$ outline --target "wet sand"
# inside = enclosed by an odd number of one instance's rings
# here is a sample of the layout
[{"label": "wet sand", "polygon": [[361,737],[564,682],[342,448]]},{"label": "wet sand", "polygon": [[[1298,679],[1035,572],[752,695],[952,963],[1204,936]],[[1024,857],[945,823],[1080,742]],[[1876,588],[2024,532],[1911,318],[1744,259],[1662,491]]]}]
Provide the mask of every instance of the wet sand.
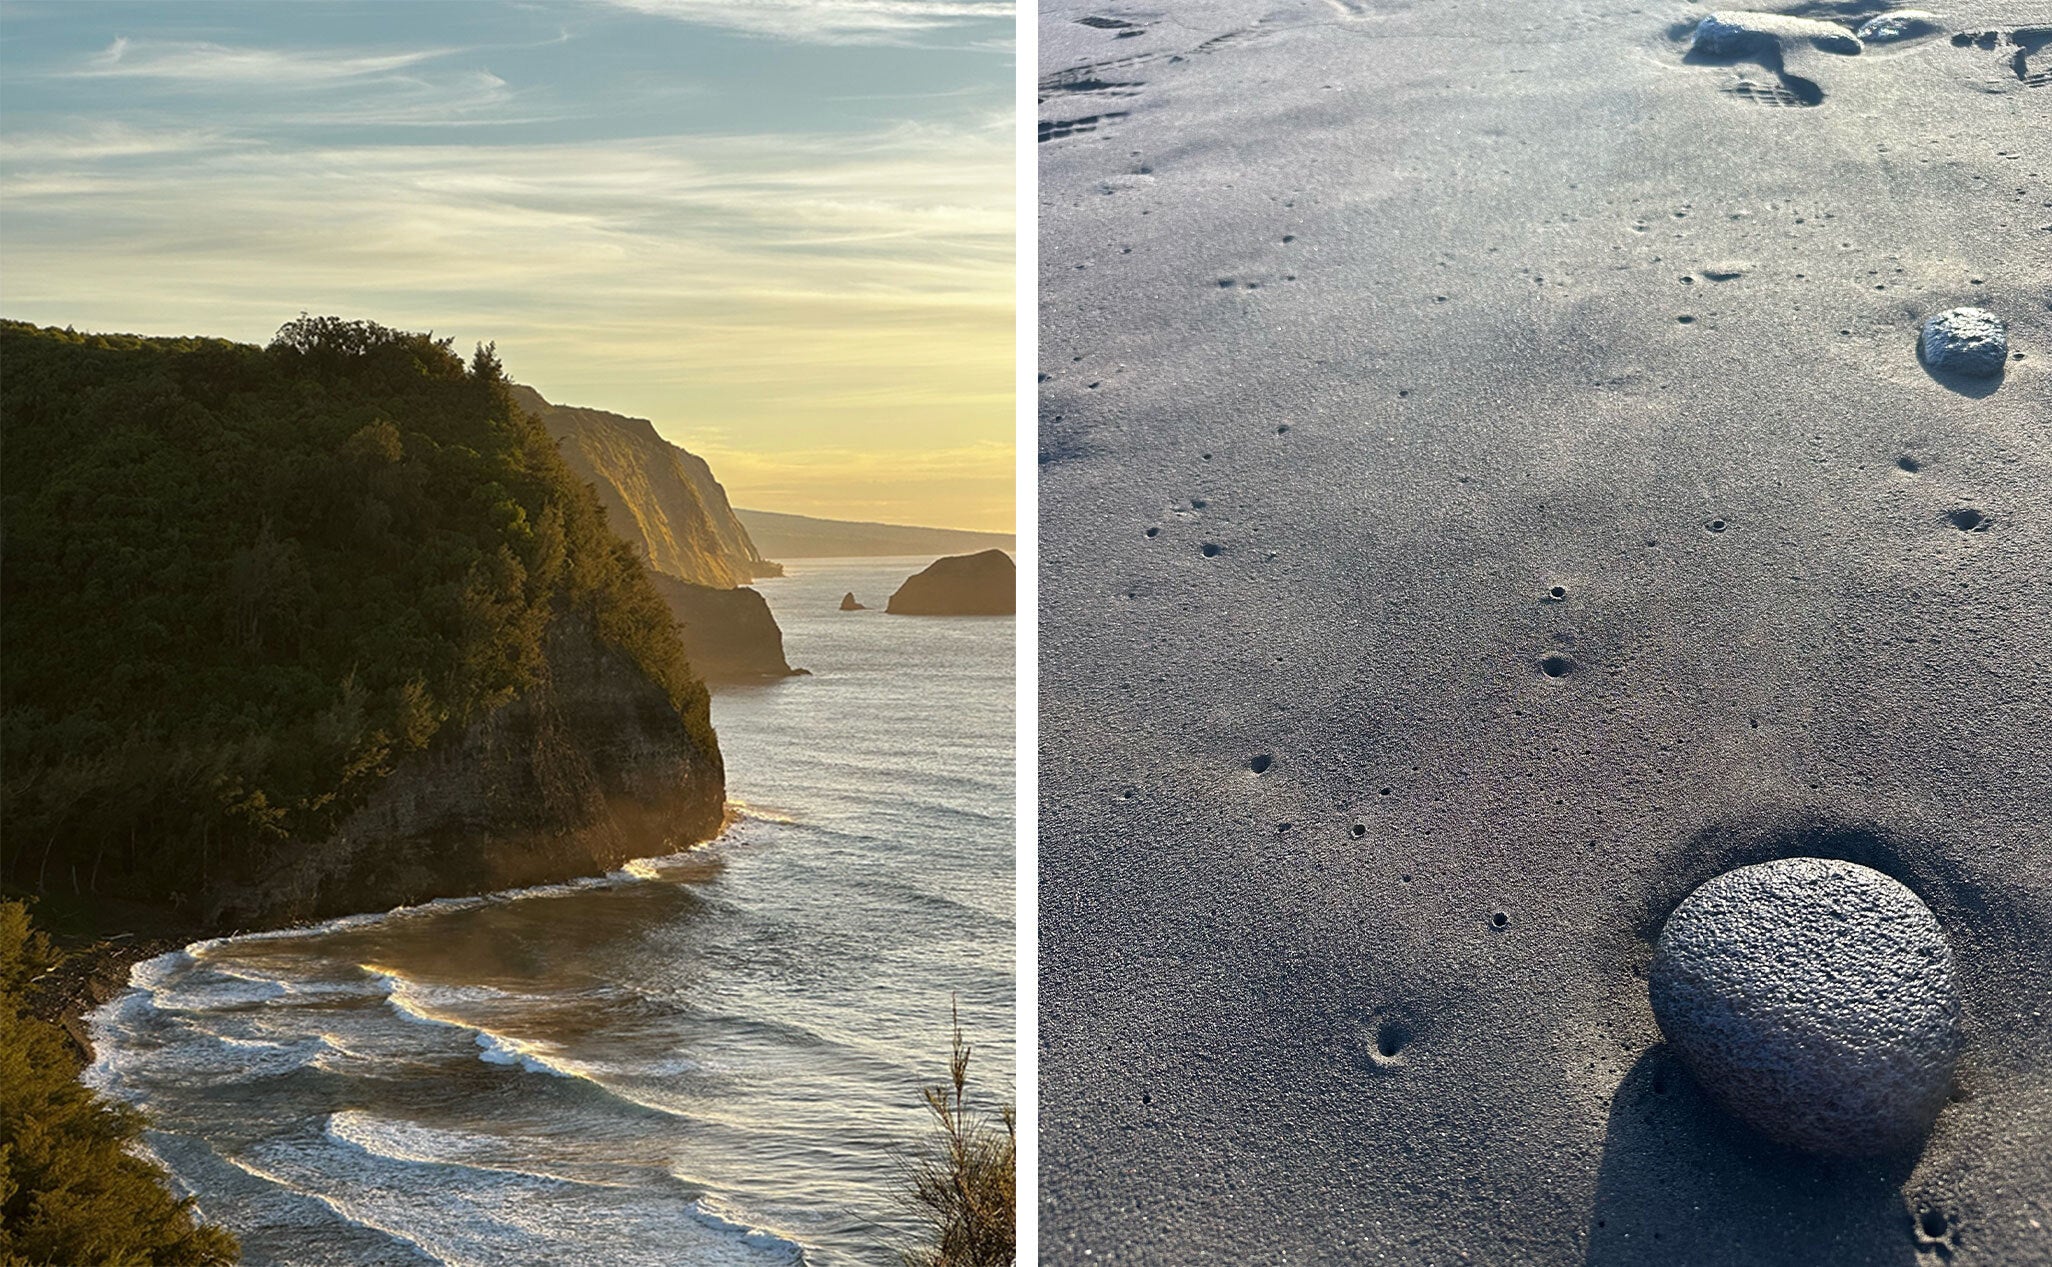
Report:
[{"label": "wet sand", "polygon": [[[1733,58],[1689,54],[1700,5],[1310,2],[1044,9],[1042,20],[1041,1239],[1048,1262],[2035,1264],[2052,1250],[2052,378],[2052,4],[1933,5],[1937,34],[1836,54],[1802,41]],[[1699,882],[1741,863],[1792,853],[1851,857],[1902,879],[1936,911],[1956,954],[1968,1036],[1957,1091],[1921,1151],[1874,1162],[1818,1161],[1765,1142],[1711,1108],[1662,1046],[1642,977],[1662,918]],[[1994,381],[1929,373],[1916,355],[1923,318],[1965,304],[1997,312],[2018,355]],[[1881,5],[1786,9],[1853,28]]]}]

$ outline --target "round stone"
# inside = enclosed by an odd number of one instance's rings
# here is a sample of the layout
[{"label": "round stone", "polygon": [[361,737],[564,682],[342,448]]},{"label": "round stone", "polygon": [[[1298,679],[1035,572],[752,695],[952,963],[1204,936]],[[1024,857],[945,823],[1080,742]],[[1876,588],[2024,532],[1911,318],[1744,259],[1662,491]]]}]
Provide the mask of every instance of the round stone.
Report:
[{"label": "round stone", "polygon": [[1765,1135],[1802,1150],[1844,1156],[1893,1152],[1922,1138],[1947,1100],[1962,1042],[1951,952],[1936,917],[1915,893],[1883,873],[1842,860],[1790,858],[1734,869],[1701,885],[1667,918],[1648,976],[1654,1018],[1681,1061],[1711,1098]]},{"label": "round stone", "polygon": [[1921,331],[1920,350],[1924,363],[1934,369],[1979,377],[1993,376],[2001,371],[2008,355],[2006,325],[1991,312],[1976,307],[1961,307],[1937,314],[1926,320]]}]

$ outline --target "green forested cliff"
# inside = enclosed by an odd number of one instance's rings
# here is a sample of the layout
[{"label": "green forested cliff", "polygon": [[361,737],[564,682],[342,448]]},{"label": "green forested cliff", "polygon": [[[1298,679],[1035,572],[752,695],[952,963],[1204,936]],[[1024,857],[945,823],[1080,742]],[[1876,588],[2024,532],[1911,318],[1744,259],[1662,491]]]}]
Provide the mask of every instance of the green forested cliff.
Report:
[{"label": "green forested cliff", "polygon": [[544,428],[515,406],[489,347],[466,364],[444,340],[331,318],[301,318],[264,348],[208,339],[86,335],[10,322],[0,326],[0,872],[13,889],[178,902],[260,872],[332,830],[400,760],[506,704],[546,673],[545,635],[559,616],[576,616],[663,688],[682,728],[718,768],[705,694],[635,553],[610,531],[592,491],[568,470]]}]

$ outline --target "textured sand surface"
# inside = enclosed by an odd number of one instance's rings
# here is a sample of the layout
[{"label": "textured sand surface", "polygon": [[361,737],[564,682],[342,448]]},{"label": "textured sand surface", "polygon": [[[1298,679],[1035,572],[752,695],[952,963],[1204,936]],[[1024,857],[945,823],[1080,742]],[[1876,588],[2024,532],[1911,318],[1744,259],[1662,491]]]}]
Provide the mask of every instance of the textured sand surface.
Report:
[{"label": "textured sand surface", "polygon": [[[1041,1231],[1048,1262],[2023,1264],[2052,1262],[2052,161],[2052,3],[1929,5],[1943,30],[1842,55],[1804,44],[1727,63],[1688,54],[1702,5],[1338,0],[1083,9],[1055,0],[1042,11]],[[1966,1041],[1956,1093],[1920,1152],[1869,1163],[1813,1160],[1763,1141],[1707,1103],[1659,1042],[1642,975],[1662,919],[1696,884],[1734,865],[1792,853],[1847,857],[1895,875],[1933,907],[1956,953]],[[2015,356],[1998,380],[1941,379],[1916,356],[1922,319],[1967,304],[2001,316]],[[1780,7],[1852,28],[1884,5]]]}]

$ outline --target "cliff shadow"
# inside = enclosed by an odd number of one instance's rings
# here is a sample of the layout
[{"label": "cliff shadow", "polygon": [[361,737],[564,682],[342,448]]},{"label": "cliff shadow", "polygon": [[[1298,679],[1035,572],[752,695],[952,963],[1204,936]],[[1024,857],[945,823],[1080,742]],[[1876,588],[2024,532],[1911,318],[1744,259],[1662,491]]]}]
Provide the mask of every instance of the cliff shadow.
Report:
[{"label": "cliff shadow", "polygon": [[1663,1267],[1699,1263],[1828,1267],[1907,1267],[1920,1261],[1916,1225],[1900,1191],[1916,1163],[1916,1154],[1875,1160],[1824,1159],[1781,1147],[1734,1120],[1703,1094],[1664,1043],[1641,1055],[1614,1094],[1588,1231],[1585,1267]]}]

